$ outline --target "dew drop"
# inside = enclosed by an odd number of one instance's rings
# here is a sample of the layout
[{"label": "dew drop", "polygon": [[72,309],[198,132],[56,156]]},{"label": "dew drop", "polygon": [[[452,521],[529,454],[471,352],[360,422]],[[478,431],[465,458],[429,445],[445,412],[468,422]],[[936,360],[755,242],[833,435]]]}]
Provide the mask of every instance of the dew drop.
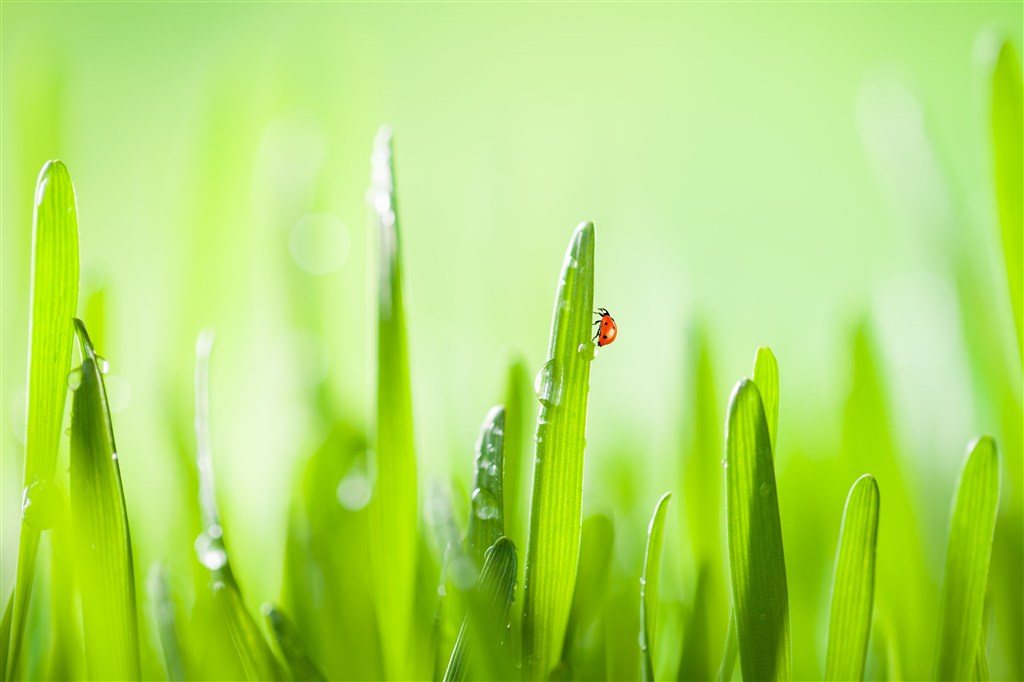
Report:
[{"label": "dew drop", "polygon": [[476,517],[482,520],[489,520],[497,518],[499,511],[497,503],[494,496],[489,490],[482,488],[476,488],[472,495],[472,504],[474,513]]},{"label": "dew drop", "polygon": [[723,469],[727,469],[728,467],[728,463],[727,458],[723,458],[721,461],[721,465]]},{"label": "dew drop", "polygon": [[75,391],[81,386],[82,380],[82,371],[80,367],[74,369],[69,372],[67,379],[68,386],[70,390]]},{"label": "dew drop", "polygon": [[561,374],[554,360],[552,359],[547,361],[538,373],[535,379],[535,392],[541,403],[547,406],[556,406],[560,403],[562,387],[561,382]]},{"label": "dew drop", "polygon": [[204,566],[211,570],[218,570],[224,567],[227,562],[227,555],[218,531],[219,526],[211,526],[208,530],[201,533],[195,540],[194,547],[197,557]]},{"label": "dew drop", "polygon": [[63,510],[63,500],[60,492],[53,482],[46,480],[37,480],[24,489],[22,503],[22,519],[29,525],[39,531],[47,530],[57,525]]},{"label": "dew drop", "polygon": [[487,472],[489,476],[493,477],[497,475],[498,470],[497,463],[491,462],[487,467]]},{"label": "dew drop", "polygon": [[366,507],[372,499],[373,493],[373,484],[366,467],[366,461],[367,455],[361,455],[356,460],[338,484],[336,490],[336,496],[340,504],[349,511],[358,511]]},{"label": "dew drop", "polygon": [[110,362],[101,356],[97,355],[95,357],[95,361],[100,373],[105,375],[109,372],[110,368]]},{"label": "dew drop", "polygon": [[761,496],[766,498],[770,494],[772,487],[770,483],[766,482],[761,482],[759,490]]}]

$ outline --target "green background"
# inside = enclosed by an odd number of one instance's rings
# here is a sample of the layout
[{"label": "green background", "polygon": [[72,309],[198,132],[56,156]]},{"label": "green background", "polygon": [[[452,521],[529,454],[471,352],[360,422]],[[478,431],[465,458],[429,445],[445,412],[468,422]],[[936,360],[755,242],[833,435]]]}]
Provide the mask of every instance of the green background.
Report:
[{"label": "green background", "polygon": [[[711,340],[720,415],[733,382],[749,374],[755,347],[770,344],[780,361],[782,396],[777,465],[787,563],[807,567],[790,573],[796,678],[820,674],[835,540],[848,478],[836,465],[852,377],[852,331],[864,324],[878,350],[893,435],[910,489],[929,582],[916,586],[937,603],[953,486],[969,439],[991,432],[1004,452],[1003,505],[1020,505],[1021,382],[995,221],[988,122],[988,74],[997,37],[1021,45],[1024,10],[1020,3],[364,4],[4,3],[2,7],[2,380],[3,595],[13,583],[23,451],[31,210],[35,177],[46,159],[61,158],[70,169],[78,195],[83,281],[80,311],[112,368],[108,380],[138,570],[182,550],[175,520],[194,504],[194,491],[179,472],[181,451],[191,452],[191,376],[195,336],[205,326],[217,332],[211,389],[214,455],[224,522],[232,537],[232,564],[253,606],[279,593],[287,513],[295,475],[327,429],[307,396],[324,376],[333,409],[358,425],[369,423],[373,372],[373,244],[365,201],[372,137],[381,122],[394,126],[420,486],[470,475],[472,448],[482,416],[501,398],[508,360],[521,354],[533,374],[544,360],[553,293],[566,240],[579,220],[593,220],[597,229],[596,304],[611,309],[621,335],[593,364],[583,511],[615,514],[617,557],[623,575],[638,575],[647,517],[661,491],[676,490],[693,408],[685,363],[692,324],[703,323]],[[692,572],[681,522],[670,519],[661,593],[675,604],[688,602]],[[992,636],[993,676],[1019,675],[1020,632]],[[924,612],[919,625],[930,642],[935,622]]]}]

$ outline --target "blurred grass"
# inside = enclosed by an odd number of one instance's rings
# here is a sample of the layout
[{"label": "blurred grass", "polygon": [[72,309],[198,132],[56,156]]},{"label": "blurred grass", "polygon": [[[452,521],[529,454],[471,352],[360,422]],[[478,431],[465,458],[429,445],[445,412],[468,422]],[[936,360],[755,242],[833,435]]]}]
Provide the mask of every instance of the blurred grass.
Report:
[{"label": "blurred grass", "polygon": [[655,641],[659,600],[659,589],[662,549],[664,542],[664,527],[668,503],[672,493],[666,492],[657,503],[648,528],[647,542],[644,559],[644,567],[640,583],[640,647],[642,666],[642,679],[652,682],[656,679],[654,667],[653,643]]},{"label": "blurred grass", "polygon": [[[201,17],[187,6],[53,6],[5,3],[2,9],[3,247],[3,499],[21,499],[27,299],[32,178],[46,157],[73,159],[83,207],[83,316],[118,374],[106,377],[121,446],[138,456],[121,463],[140,570],[165,559],[188,676],[229,677],[245,674],[223,651],[222,629],[209,609],[208,571],[195,560],[194,473],[177,465],[195,449],[187,433],[187,344],[200,326],[215,325],[229,351],[218,358],[213,411],[220,496],[247,611],[278,598],[328,678],[379,679],[384,673],[374,602],[376,572],[367,558],[375,539],[368,523],[376,421],[365,401],[375,377],[362,252],[375,233],[361,229],[366,142],[381,119],[402,128],[403,214],[416,229],[402,236],[413,305],[406,305],[417,430],[418,500],[438,478],[464,531],[472,436],[487,406],[502,401],[503,358],[521,351],[531,375],[541,366],[551,270],[541,264],[564,241],[559,226],[585,210],[604,224],[599,302],[612,308],[628,336],[603,352],[592,378],[582,515],[605,514],[618,528],[600,600],[574,590],[573,601],[594,606],[566,629],[559,657],[578,678],[636,676],[642,536],[653,491],[675,488],[686,534],[666,538],[660,652],[680,662],[678,676],[706,680],[718,662],[728,614],[721,549],[721,414],[728,387],[715,377],[739,375],[752,339],[768,339],[787,361],[785,437],[775,460],[790,583],[794,678],[820,675],[828,614],[828,587],[843,495],[853,477],[872,470],[887,498],[880,534],[875,619],[867,669],[922,680],[934,659],[946,514],[961,444],[975,431],[994,433],[1005,469],[989,577],[989,662],[994,678],[1021,678],[1021,380],[1000,271],[1014,250],[998,248],[989,160],[993,70],[1021,37],[1022,9],[1013,3],[925,5],[547,7],[209,6]],[[23,677],[81,677],[84,656],[66,590],[72,572],[59,524],[41,536],[35,596],[26,615]],[[881,71],[899,74],[944,159],[950,186],[937,188],[912,160],[917,129],[899,117],[873,121],[896,131],[884,149],[903,185],[880,187],[864,162],[866,86]],[[418,522],[413,650],[428,646],[440,558],[426,522]],[[3,513],[3,598],[14,582],[18,513]],[[969,61],[979,27],[1006,27],[989,63],[974,71]],[[526,549],[526,514],[517,515],[506,476],[506,533]],[[140,620],[143,675],[156,678],[153,625]],[[291,250],[308,226],[333,226],[311,254]],[[704,310],[705,349],[673,332]],[[954,239],[941,212],[948,194],[957,202]],[[585,584],[586,524],[575,585]],[[161,159],[138,173],[140,149]],[[56,491],[67,490],[63,465],[56,466]],[[707,361],[698,387],[690,370]],[[340,262],[332,273],[306,266]],[[681,478],[671,465],[682,449]]]}]

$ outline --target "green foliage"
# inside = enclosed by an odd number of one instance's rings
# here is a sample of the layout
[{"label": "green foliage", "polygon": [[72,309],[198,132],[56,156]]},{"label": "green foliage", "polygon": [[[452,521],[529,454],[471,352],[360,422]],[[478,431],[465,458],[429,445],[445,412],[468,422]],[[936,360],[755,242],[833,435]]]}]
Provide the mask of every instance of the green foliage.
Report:
[{"label": "green foliage", "polygon": [[667,492],[659,499],[648,528],[647,543],[645,552],[643,573],[640,583],[640,644],[643,680],[653,682],[655,678],[652,649],[655,640],[656,632],[662,547],[664,542],[664,527],[668,503],[672,493]]},{"label": "green foliage", "polygon": [[[614,543],[614,525],[611,519],[604,515],[593,515],[583,521],[581,532],[580,557],[570,613],[562,654],[562,658],[580,679],[598,679],[607,677],[603,664],[605,639],[601,635],[599,618],[608,590],[608,583]],[[590,628],[597,631],[596,642],[592,648],[585,645],[585,634]],[[569,660],[574,653],[584,660]]]},{"label": "green foliage", "polygon": [[879,493],[877,484],[871,476],[866,474],[857,480],[851,488],[846,501],[836,559],[832,595],[825,670],[825,680],[863,680],[872,620],[874,592],[875,557],[879,516]]},{"label": "green foliage", "polygon": [[81,367],[72,371],[74,390],[71,433],[71,499],[78,578],[81,591],[86,664],[89,677],[96,680],[140,678],[139,642],[131,539],[123,494],[117,453],[102,374],[106,371],[106,361],[96,355],[83,322],[74,320],[82,359]]},{"label": "green foliage", "polygon": [[559,659],[570,609],[577,568],[581,519],[583,461],[590,371],[595,345],[590,341],[594,290],[594,226],[585,222],[576,229],[566,253],[555,303],[547,362],[537,375],[536,390],[541,405],[536,434],[536,449],[528,549],[525,570],[523,623],[523,669],[528,679],[543,680]]},{"label": "green foliage", "polygon": [[409,372],[400,238],[395,191],[392,131],[384,126],[375,138],[372,165],[372,184],[369,197],[377,228],[379,256],[378,283],[376,457],[374,496],[369,509],[371,534],[375,539],[371,548],[375,578],[374,587],[386,671],[389,678],[400,679],[408,676],[417,544],[417,482],[413,432],[411,387]]},{"label": "green foliage", "polygon": [[770,433],[758,387],[751,380],[743,380],[735,387],[729,406],[726,435],[726,491],[728,522],[728,541],[739,658],[744,679],[791,680],[791,666],[788,593],[776,483],[772,461]]},{"label": "green foliage", "polygon": [[10,620],[10,638],[4,637],[0,647],[0,672],[7,680],[16,677],[31,593],[40,532],[48,529],[57,515],[53,512],[54,486],[53,479],[67,391],[75,312],[79,285],[79,248],[76,198],[70,175],[62,161],[50,161],[41,170],[36,187],[33,213],[26,432],[23,507],[16,580]]},{"label": "green foliage", "polygon": [[511,674],[511,662],[510,643],[507,638],[509,627],[509,611],[513,599],[517,570],[516,550],[514,544],[506,538],[500,536],[493,546],[487,549],[480,574],[469,598],[469,610],[462,625],[443,679],[448,682],[470,679],[504,679]]},{"label": "green foliage", "polygon": [[762,402],[769,432],[773,457],[776,452],[780,397],[779,380],[779,372],[776,358],[770,348],[761,347],[756,351],[754,368],[752,377],[762,398]]},{"label": "green foliage", "polygon": [[971,678],[981,642],[982,620],[1000,486],[999,459],[994,441],[988,437],[983,437],[972,443],[955,494],[947,550],[934,678],[941,680],[965,680]]},{"label": "green foliage", "polygon": [[1024,139],[1021,122],[1024,118],[1024,104],[1022,100],[1022,75],[1019,59],[1013,46],[1008,40],[1001,44],[992,72],[991,111],[991,126],[995,189],[1006,274],[1017,335],[1019,354],[1024,363],[1024,275],[1024,195],[1024,174],[1021,150]]},{"label": "green foliage", "polygon": [[264,604],[261,610],[268,628],[288,668],[291,680],[316,682],[327,679],[310,658],[301,637],[292,621],[281,611],[272,604]]},{"label": "green foliage", "polygon": [[471,497],[467,542],[469,555],[477,567],[482,566],[485,552],[504,534],[504,500],[503,491],[505,410],[503,406],[495,406],[488,414],[482,426],[476,447],[474,488]]}]

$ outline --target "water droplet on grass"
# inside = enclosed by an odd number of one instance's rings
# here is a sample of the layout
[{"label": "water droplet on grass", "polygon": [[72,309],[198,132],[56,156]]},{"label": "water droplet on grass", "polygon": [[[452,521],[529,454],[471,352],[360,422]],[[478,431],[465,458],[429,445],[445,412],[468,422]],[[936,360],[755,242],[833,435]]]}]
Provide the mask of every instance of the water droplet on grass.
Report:
[{"label": "water droplet on grass", "polygon": [[489,490],[482,488],[477,488],[472,495],[472,500],[473,510],[476,517],[482,520],[489,520],[497,518],[499,511],[495,497]]},{"label": "water droplet on grass", "polygon": [[67,379],[68,386],[70,390],[75,391],[81,386],[82,380],[82,371],[80,367],[74,369],[69,372]]},{"label": "water droplet on grass", "polygon": [[110,363],[103,356],[95,355],[95,361],[99,371],[101,374],[105,375],[109,372],[110,368]]},{"label": "water droplet on grass", "polygon": [[22,519],[29,525],[39,531],[47,530],[54,527],[59,521],[63,508],[63,500],[60,492],[53,482],[46,480],[37,480],[24,489],[22,503]]},{"label": "water droplet on grass", "polygon": [[561,373],[555,361],[552,359],[547,361],[538,373],[536,377],[534,386],[536,395],[542,404],[549,406],[556,406],[560,403],[562,387],[561,383]]},{"label": "water droplet on grass", "polygon": [[723,469],[727,469],[728,467],[728,463],[727,458],[723,458],[721,461],[721,465]]},{"label": "water droplet on grass", "polygon": [[217,570],[223,568],[227,562],[227,556],[219,534],[219,526],[214,525],[200,534],[195,540],[194,547],[197,557],[204,566],[211,570]]}]

